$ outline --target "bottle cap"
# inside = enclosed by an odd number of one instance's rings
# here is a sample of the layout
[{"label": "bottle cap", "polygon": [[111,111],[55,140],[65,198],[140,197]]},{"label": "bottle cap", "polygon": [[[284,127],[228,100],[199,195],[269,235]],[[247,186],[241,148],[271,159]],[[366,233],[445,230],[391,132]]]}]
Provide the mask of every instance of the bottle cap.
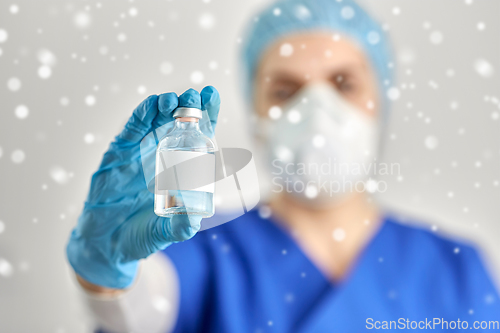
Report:
[{"label": "bottle cap", "polygon": [[185,117],[193,118],[202,119],[202,111],[199,109],[195,108],[183,107],[179,107],[174,111],[173,116],[174,118]]}]

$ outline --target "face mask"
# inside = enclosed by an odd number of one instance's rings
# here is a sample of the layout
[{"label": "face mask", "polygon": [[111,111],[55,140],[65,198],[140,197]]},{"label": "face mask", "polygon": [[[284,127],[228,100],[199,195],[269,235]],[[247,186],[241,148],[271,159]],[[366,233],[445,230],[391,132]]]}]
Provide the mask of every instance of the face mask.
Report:
[{"label": "face mask", "polygon": [[378,125],[377,121],[347,101],[330,84],[311,84],[304,87],[281,109],[275,107],[270,110],[270,119],[259,119],[259,133],[265,143],[264,161],[271,176],[272,193],[286,192],[312,205],[321,206],[340,202],[353,192],[364,191],[377,155],[378,137]]}]

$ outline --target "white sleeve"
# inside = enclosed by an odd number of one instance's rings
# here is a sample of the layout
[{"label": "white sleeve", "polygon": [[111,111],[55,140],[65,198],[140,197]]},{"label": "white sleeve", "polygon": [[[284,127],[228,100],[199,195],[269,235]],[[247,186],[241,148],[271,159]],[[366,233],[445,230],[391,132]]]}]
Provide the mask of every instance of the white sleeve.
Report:
[{"label": "white sleeve", "polygon": [[83,297],[97,326],[111,333],[123,333],[127,332],[142,333],[166,333],[172,331],[176,323],[179,305],[179,283],[177,273],[173,264],[165,254],[157,253],[142,261],[136,282],[129,290],[117,296],[102,296],[83,289]]}]

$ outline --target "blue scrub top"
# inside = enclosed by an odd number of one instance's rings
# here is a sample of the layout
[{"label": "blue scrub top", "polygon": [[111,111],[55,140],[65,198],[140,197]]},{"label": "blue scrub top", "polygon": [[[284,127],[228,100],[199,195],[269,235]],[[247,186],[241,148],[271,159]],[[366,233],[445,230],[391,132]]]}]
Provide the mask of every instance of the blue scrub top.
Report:
[{"label": "blue scrub top", "polygon": [[[442,237],[429,231],[401,224],[395,217],[386,216],[378,232],[364,250],[343,282],[333,283],[310,261],[287,232],[270,219],[261,218],[257,211],[252,211],[231,222],[199,233],[191,240],[170,246],[163,251],[175,264],[180,280],[180,309],[174,332],[261,333],[267,332],[280,333],[284,332],[309,333],[395,331],[423,331],[456,332],[459,328],[471,331],[499,331],[500,319],[500,298],[477,253],[472,247]],[[487,326],[491,329],[473,329]]]},{"label": "blue scrub top", "polygon": [[477,253],[472,247],[443,238],[431,232],[399,223],[395,217],[387,216],[378,232],[359,257],[348,277],[343,282],[333,283],[310,261],[287,232],[270,219],[262,219],[256,211],[252,211],[231,222],[199,233],[191,240],[168,247],[164,251],[176,266],[180,281],[180,307],[175,332],[252,332],[299,332],[360,332],[388,328],[399,331],[420,325],[420,330],[454,331],[467,325],[468,329],[495,321],[500,325],[500,298]]}]

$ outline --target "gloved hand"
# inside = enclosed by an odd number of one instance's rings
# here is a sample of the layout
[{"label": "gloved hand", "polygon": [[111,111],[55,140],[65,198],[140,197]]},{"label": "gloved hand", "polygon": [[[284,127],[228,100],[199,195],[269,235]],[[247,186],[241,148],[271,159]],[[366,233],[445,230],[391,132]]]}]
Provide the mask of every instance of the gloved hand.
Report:
[{"label": "gloved hand", "polygon": [[[191,88],[179,97],[174,93],[149,96],[136,108],[122,131],[111,144],[103,159],[99,168],[92,177],[89,193],[77,225],[72,232],[66,249],[69,262],[77,274],[88,282],[104,287],[122,289],[131,285],[136,275],[139,260],[174,243],[190,239],[200,228],[201,217],[188,215],[177,215],[172,218],[157,217],[154,212],[154,194],[148,191],[141,158],[141,141],[149,133],[160,128],[166,133],[174,125],[173,112],[178,106],[189,107],[197,107],[207,111],[203,113],[204,126],[199,125],[205,135],[213,138],[213,130],[217,122],[220,100],[217,90],[209,85],[199,93]],[[149,150],[154,154],[155,141]]]}]

